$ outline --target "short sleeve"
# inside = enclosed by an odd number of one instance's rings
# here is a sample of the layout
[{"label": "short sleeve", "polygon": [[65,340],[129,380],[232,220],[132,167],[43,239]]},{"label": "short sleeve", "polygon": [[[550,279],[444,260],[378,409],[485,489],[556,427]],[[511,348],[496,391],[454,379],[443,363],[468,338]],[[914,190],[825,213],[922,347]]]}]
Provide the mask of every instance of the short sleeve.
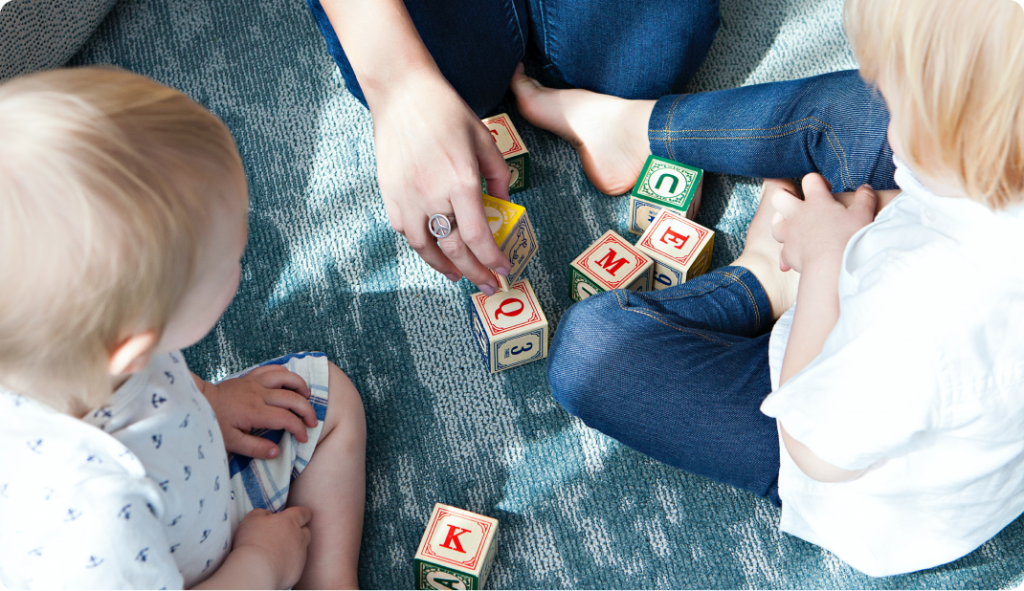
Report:
[{"label": "short sleeve", "polygon": [[818,357],[765,400],[761,408],[765,414],[777,418],[791,436],[808,447],[822,460],[846,470],[864,469],[884,458],[898,455],[912,445],[915,437],[938,425],[942,408],[941,387],[942,344],[949,337],[942,334],[942,314],[934,310],[942,304],[925,285],[905,276],[903,281],[875,281],[869,288],[841,298],[841,315]]},{"label": "short sleeve", "polygon": [[67,493],[32,504],[32,509],[14,518],[22,523],[5,523],[4,527],[35,534],[18,537],[21,547],[5,547],[4,570],[11,568],[19,572],[18,579],[30,588],[141,589],[182,588],[183,580],[172,554],[159,518],[163,508],[157,485],[147,478],[120,474],[110,474],[89,478]]}]

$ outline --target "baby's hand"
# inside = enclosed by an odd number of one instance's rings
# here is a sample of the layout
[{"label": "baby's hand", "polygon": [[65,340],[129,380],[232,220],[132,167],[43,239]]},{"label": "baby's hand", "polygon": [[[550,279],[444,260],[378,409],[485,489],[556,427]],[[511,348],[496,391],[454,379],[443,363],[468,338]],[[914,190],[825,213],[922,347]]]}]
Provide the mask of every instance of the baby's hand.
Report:
[{"label": "baby's hand", "polygon": [[215,411],[223,435],[226,451],[260,459],[270,459],[277,456],[279,449],[272,441],[249,434],[254,429],[284,429],[293,434],[300,443],[308,442],[307,427],[314,427],[318,424],[315,412],[309,401],[310,391],[302,377],[279,365],[268,365],[257,368],[243,377],[226,380],[217,384],[201,383],[201,389]]},{"label": "baby's hand", "polygon": [[785,271],[791,269],[801,272],[810,264],[820,259],[840,259],[851,237],[862,228],[874,220],[877,198],[873,189],[866,185],[860,187],[847,206],[835,198],[828,183],[821,175],[811,174],[803,178],[802,186],[805,197],[803,201],[787,191],[778,191],[772,197],[772,203],[777,211],[772,226],[773,237],[784,245],[779,266]]},{"label": "baby's hand", "polygon": [[272,589],[290,589],[297,583],[303,571],[307,558],[307,549],[311,539],[311,533],[308,526],[313,514],[309,508],[297,506],[288,508],[276,514],[264,509],[255,509],[248,513],[240,523],[233,542],[232,554],[249,555],[262,559],[261,563],[271,571],[276,582]]}]

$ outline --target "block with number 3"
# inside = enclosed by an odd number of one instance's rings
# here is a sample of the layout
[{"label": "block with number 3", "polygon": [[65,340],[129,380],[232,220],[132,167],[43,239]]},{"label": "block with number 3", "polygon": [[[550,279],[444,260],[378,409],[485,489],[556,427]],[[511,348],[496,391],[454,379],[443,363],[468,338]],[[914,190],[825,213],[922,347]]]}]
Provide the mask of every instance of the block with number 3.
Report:
[{"label": "block with number 3", "polygon": [[647,291],[651,289],[653,261],[636,249],[628,242],[614,231],[609,230],[570,264],[570,298],[577,302],[601,292],[619,289],[625,289],[633,291]]},{"label": "block with number 3", "polygon": [[641,237],[636,246],[643,253],[655,261],[653,280],[653,289],[663,289],[683,283],[708,271],[710,267],[715,235],[713,231],[687,219],[678,213],[667,209],[661,211]]},{"label": "block with number 3", "polygon": [[436,503],[414,558],[415,589],[476,590],[483,588],[492,563],[496,547],[496,536],[499,522],[495,519],[453,507]]},{"label": "block with number 3", "polygon": [[482,120],[490,132],[510,170],[510,175],[509,195],[514,194],[529,188],[529,153],[509,116],[505,113]]},{"label": "block with number 3", "polygon": [[528,216],[524,207],[483,193],[483,201],[485,216],[497,245],[508,257],[511,264],[509,276],[505,277],[495,274],[501,291],[507,291],[510,284],[519,280],[525,270],[526,266],[538,250],[538,243]]},{"label": "block with number 3", "polygon": [[479,292],[472,295],[472,328],[489,369],[493,373],[545,358],[547,354],[548,332],[548,322],[529,281],[525,279],[510,285],[508,292],[499,292],[489,297]]},{"label": "block with number 3", "polygon": [[629,232],[641,235],[662,209],[672,209],[690,219],[694,219],[700,203],[702,191],[703,171],[698,168],[651,155],[647,160],[630,195],[629,212]]}]

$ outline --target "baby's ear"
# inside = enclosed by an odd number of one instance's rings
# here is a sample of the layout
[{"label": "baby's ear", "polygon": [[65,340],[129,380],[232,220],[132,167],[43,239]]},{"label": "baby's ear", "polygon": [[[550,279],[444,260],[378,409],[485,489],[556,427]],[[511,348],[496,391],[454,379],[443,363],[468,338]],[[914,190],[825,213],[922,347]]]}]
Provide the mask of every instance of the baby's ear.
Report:
[{"label": "baby's ear", "polygon": [[124,340],[111,352],[108,367],[109,375],[114,376],[121,376],[138,372],[145,368],[149,362],[157,342],[157,335],[155,330],[151,329],[131,336]]}]

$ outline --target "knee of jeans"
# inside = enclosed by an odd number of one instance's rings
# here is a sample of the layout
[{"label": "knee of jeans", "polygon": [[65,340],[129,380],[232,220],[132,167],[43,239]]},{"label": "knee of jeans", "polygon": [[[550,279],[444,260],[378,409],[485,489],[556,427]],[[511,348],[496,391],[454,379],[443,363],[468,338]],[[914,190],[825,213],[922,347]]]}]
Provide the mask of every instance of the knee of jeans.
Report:
[{"label": "knee of jeans", "polygon": [[572,306],[561,319],[550,347],[548,363],[548,377],[553,396],[569,413],[586,421],[592,409],[599,404],[603,394],[613,388],[612,381],[623,356],[615,351],[620,345],[635,342],[623,337],[623,312],[614,293],[603,293],[589,298]]}]

